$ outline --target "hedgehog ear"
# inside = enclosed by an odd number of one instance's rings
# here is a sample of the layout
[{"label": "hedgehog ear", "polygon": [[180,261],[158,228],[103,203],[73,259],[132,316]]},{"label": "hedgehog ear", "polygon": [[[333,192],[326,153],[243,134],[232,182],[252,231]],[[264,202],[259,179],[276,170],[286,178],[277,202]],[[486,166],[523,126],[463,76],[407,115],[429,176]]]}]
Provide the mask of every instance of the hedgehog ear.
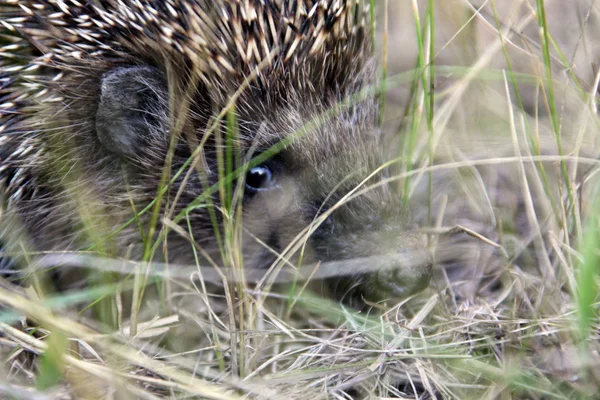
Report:
[{"label": "hedgehog ear", "polygon": [[100,97],[95,122],[98,139],[102,145],[110,151],[121,156],[129,158],[138,155],[151,135],[161,131],[161,116],[167,116],[167,89],[164,75],[155,68],[144,66],[132,66],[130,67],[120,67],[107,72],[102,78],[100,88]]}]

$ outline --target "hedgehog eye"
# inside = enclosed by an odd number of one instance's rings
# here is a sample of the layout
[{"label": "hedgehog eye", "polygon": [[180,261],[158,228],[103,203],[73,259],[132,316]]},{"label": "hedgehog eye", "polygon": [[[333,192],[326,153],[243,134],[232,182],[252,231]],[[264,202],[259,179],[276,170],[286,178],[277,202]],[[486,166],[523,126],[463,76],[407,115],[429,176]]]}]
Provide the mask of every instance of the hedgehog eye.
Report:
[{"label": "hedgehog eye", "polygon": [[247,173],[245,181],[246,187],[252,191],[259,191],[271,189],[274,185],[273,173],[270,168],[264,165],[260,165],[252,168]]}]

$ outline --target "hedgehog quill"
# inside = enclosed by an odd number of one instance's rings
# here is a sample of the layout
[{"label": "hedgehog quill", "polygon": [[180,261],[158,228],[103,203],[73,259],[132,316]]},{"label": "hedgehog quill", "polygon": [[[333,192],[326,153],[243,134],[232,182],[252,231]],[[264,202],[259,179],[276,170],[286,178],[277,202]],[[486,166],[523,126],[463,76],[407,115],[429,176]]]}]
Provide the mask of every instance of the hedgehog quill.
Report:
[{"label": "hedgehog quill", "polygon": [[[378,104],[372,95],[337,107],[376,82],[376,70],[370,42],[368,2],[357,0],[302,0],[298,1],[250,0],[85,1],[77,0],[0,1],[1,40],[0,83],[0,182],[4,205],[1,239],[5,251],[26,246],[36,251],[92,250],[101,255],[120,256],[178,264],[195,264],[194,247],[205,265],[243,265],[244,269],[265,271],[277,264],[331,267],[340,273],[326,274],[328,285],[336,296],[376,299],[416,292],[428,283],[431,266],[429,254],[409,225],[406,209],[393,189],[384,184],[340,204],[344,197],[371,175],[370,184],[380,180],[390,157],[377,124]],[[223,243],[231,231],[229,243],[235,243],[242,257],[236,259]],[[4,265],[23,263],[19,257],[4,256]]]}]

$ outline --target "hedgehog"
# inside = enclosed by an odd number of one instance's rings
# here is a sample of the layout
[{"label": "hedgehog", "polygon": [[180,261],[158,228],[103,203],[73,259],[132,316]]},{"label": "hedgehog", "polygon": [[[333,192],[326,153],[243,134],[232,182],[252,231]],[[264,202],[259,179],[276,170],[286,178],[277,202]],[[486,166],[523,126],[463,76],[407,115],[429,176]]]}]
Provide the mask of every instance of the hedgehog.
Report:
[{"label": "hedgehog", "polygon": [[[397,191],[386,182],[392,155],[378,124],[379,105],[373,88],[377,78],[368,4],[361,0],[3,0],[0,5],[2,35],[0,41],[0,179],[3,219],[0,239],[5,251],[4,266],[10,249],[33,249],[37,252],[92,250],[99,254],[159,261],[179,265],[199,264],[231,267],[236,261],[222,244],[232,226],[238,226],[234,239],[245,270],[267,271],[279,263],[291,268],[320,268],[325,288],[339,298],[379,299],[410,294],[427,287],[433,262]],[[19,264],[14,255],[10,263]]]}]

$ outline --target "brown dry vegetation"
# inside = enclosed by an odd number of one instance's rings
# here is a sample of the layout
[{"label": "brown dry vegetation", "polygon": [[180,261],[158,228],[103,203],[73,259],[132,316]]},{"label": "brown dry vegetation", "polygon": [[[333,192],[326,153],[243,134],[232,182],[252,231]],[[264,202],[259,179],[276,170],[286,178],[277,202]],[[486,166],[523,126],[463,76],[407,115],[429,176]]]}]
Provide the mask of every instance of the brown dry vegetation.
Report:
[{"label": "brown dry vegetation", "polygon": [[[133,334],[130,320],[122,316],[118,331],[108,331],[88,313],[76,312],[104,291],[117,292],[116,305],[125,304],[128,287],[94,287],[40,301],[32,288],[18,288],[5,282],[0,285],[0,357],[0,398],[64,399],[71,398],[271,398],[280,399],[421,398],[510,399],[595,398],[600,392],[599,323],[597,309],[598,212],[597,195],[598,121],[596,103],[600,42],[600,4],[590,0],[545,0],[549,61],[544,59],[538,5],[534,0],[501,0],[493,1],[441,0],[434,2],[435,42],[430,55],[427,1],[377,1],[377,44],[388,78],[385,105],[385,131],[400,138],[404,163],[398,177],[413,215],[436,257],[435,275],[430,288],[409,299],[378,304],[360,312],[306,293],[296,297],[292,291],[255,292],[249,288],[218,297],[202,284],[197,271],[185,279],[166,279],[166,290],[145,300]],[[413,7],[417,2],[424,46],[419,50]],[[96,268],[122,268],[120,261],[90,260]],[[419,52],[425,68],[418,68]]]}]

